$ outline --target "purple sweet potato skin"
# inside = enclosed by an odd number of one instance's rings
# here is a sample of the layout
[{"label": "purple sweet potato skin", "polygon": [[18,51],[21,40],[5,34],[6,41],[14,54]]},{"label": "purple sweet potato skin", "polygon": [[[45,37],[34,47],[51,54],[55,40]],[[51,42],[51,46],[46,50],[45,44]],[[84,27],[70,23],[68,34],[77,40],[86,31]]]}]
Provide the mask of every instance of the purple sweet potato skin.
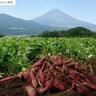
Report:
[{"label": "purple sweet potato skin", "polygon": [[[24,96],[38,96],[38,94],[44,96],[42,95],[49,96],[63,96],[64,92],[69,96],[70,96],[75,93],[79,96],[82,95],[87,96],[96,96],[96,95],[93,95],[92,91],[94,91],[94,93],[96,93],[96,74],[90,70],[87,65],[84,65],[88,67],[81,67],[84,66],[81,64],[80,63],[73,60],[71,60],[62,56],[52,56],[48,57],[42,58],[38,61],[29,69],[24,72],[19,73],[19,75],[8,77],[0,80],[0,85],[4,84],[5,81],[6,82],[10,82],[14,81],[16,78],[20,78],[19,79],[22,84],[21,85],[23,90],[27,95]],[[6,91],[6,95],[2,95],[1,88],[0,90],[0,96],[9,96],[7,92]],[[54,90],[58,90],[54,93],[59,92],[57,95],[52,94],[53,89]],[[11,83],[7,86],[11,86]],[[50,94],[52,95],[47,95]],[[14,95],[9,95],[12,96]],[[15,94],[14,96],[16,96]],[[19,96],[18,94],[17,96]],[[6,85],[7,83],[5,84]]]}]

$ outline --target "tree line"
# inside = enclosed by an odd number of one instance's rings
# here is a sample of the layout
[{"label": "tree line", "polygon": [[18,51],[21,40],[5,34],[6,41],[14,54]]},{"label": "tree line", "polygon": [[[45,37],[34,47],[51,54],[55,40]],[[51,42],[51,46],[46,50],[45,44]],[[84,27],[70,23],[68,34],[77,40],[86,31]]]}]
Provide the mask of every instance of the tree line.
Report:
[{"label": "tree line", "polygon": [[66,30],[56,31],[46,31],[38,35],[38,36],[43,37],[96,37],[96,33],[86,28],[82,27],[75,27],[77,28],[73,28],[65,31]]}]

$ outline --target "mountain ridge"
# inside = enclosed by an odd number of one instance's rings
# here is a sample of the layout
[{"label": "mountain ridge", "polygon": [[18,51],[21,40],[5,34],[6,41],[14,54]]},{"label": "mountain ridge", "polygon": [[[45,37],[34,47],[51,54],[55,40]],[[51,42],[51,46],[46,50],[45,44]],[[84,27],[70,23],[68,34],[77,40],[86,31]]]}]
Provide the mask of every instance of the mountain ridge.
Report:
[{"label": "mountain ridge", "polygon": [[65,13],[60,10],[56,9],[54,9],[50,11],[32,20],[25,20],[21,18],[19,18],[12,16],[9,15],[4,13],[2,14],[0,14],[0,32],[1,34],[10,35],[36,35],[41,33],[45,31],[63,30],[64,30],[80,26],[83,27],[93,30],[96,30],[96,25],[94,24],[89,23],[81,21]]},{"label": "mountain ridge", "polygon": [[71,28],[80,26],[88,28],[92,30],[94,30],[95,29],[96,31],[96,25],[91,23],[79,20],[65,13],[60,10],[56,9],[54,9],[50,11],[34,19],[33,20],[33,21],[43,25],[59,26],[66,27],[70,27]]},{"label": "mountain ridge", "polygon": [[54,28],[50,26],[42,25],[37,23],[33,21],[30,22],[30,21],[19,18],[17,18],[13,16],[11,16],[7,14],[0,14],[0,32],[1,34],[10,35],[32,35],[39,34],[41,32],[48,30],[55,30],[56,29],[54,26]]}]

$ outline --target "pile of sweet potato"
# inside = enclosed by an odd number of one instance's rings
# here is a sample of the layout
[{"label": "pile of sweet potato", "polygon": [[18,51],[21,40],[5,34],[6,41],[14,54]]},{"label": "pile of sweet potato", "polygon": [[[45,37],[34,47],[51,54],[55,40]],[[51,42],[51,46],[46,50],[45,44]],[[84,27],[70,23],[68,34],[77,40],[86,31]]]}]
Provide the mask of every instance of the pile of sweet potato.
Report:
[{"label": "pile of sweet potato", "polygon": [[[18,78],[23,82],[22,86],[23,90],[27,95],[25,96],[37,96],[41,95],[41,96],[45,95],[46,96],[50,96],[47,94],[50,94],[62,92],[66,94],[67,96],[71,96],[73,94],[77,94],[77,96],[95,96],[96,91],[96,75],[92,69],[92,67],[89,63],[88,65],[84,64],[79,64],[79,63],[64,57],[60,56],[52,56],[48,57],[43,58],[38,61],[29,69],[16,75],[17,76],[8,77],[0,80],[0,85],[2,85],[2,83],[14,80],[14,79]],[[13,96],[11,95],[0,95],[1,96]],[[93,95],[94,93],[95,95]],[[17,96],[19,96],[18,94]]]}]

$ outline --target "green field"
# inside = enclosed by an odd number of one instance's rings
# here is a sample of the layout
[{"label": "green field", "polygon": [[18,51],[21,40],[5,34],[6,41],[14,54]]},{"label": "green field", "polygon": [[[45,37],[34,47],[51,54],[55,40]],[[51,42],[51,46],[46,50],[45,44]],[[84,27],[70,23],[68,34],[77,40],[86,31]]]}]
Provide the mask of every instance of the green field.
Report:
[{"label": "green field", "polygon": [[22,70],[26,70],[24,69],[32,65],[33,63],[34,62],[40,58],[46,55],[56,54],[57,55],[63,55],[67,57],[75,59],[84,60],[90,58],[96,58],[96,39],[94,38],[49,38],[31,37],[5,37],[0,39],[0,74],[5,73],[3,74],[10,75],[8,74],[12,75]]}]

